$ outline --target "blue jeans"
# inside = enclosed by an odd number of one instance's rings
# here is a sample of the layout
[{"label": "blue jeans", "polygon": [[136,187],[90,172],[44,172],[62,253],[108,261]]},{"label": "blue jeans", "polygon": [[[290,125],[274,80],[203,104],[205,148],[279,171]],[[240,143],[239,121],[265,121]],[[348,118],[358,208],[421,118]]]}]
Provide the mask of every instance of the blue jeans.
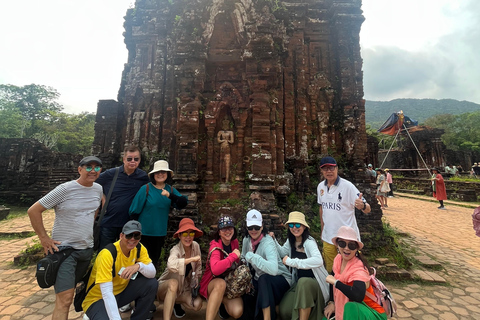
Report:
[{"label": "blue jeans", "polygon": [[106,247],[109,243],[113,243],[116,242],[119,238],[119,236],[122,231],[123,227],[109,227],[101,226],[100,229],[99,251]]}]

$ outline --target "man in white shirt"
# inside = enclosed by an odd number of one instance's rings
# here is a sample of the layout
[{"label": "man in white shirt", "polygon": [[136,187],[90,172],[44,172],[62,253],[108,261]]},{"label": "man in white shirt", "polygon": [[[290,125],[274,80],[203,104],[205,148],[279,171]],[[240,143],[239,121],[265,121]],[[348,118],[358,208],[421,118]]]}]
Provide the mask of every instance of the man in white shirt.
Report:
[{"label": "man in white shirt", "polygon": [[338,230],[342,226],[348,226],[354,229],[361,239],[355,216],[355,208],[366,214],[371,211],[370,205],[366,201],[356,187],[350,182],[338,176],[338,169],[336,160],[332,157],[328,156],[321,159],[320,168],[325,180],[319,183],[317,189],[317,199],[320,206],[319,211],[322,232],[323,252],[326,268],[329,273],[332,271],[333,261],[337,253],[337,249],[330,239],[334,238]]}]

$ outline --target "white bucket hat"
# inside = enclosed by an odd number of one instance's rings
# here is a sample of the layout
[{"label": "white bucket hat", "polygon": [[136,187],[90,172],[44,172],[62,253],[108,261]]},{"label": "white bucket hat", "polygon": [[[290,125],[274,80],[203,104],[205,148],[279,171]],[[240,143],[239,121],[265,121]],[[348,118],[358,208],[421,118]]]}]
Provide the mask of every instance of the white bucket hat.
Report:
[{"label": "white bucket hat", "polygon": [[152,171],[150,171],[148,175],[150,176],[155,173],[161,171],[166,171],[170,172],[172,177],[173,177],[174,173],[173,171],[169,169],[169,166],[167,161],[163,160],[159,160],[154,163],[154,167]]}]

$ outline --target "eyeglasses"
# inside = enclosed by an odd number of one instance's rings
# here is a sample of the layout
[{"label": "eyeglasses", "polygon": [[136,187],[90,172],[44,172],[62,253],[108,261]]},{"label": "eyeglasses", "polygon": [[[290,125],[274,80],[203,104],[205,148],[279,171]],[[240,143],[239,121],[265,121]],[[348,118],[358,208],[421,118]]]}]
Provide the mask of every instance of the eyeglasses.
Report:
[{"label": "eyeglasses", "polygon": [[125,159],[129,162],[133,161],[137,162],[141,159],[138,157],[133,157],[135,158],[129,157],[128,157]]},{"label": "eyeglasses", "polygon": [[234,228],[232,226],[228,226],[220,229],[218,230],[222,232],[232,231]]},{"label": "eyeglasses", "polygon": [[102,167],[98,166],[94,167],[90,166],[86,166],[85,169],[87,172],[91,172],[93,169],[95,172],[99,172],[100,171]]},{"label": "eyeglasses", "polygon": [[155,172],[155,174],[166,174],[169,172],[165,171],[159,171]]},{"label": "eyeglasses", "polygon": [[298,229],[299,227],[300,229],[301,225],[300,223],[289,223],[288,226],[290,228],[294,228],[294,227]]},{"label": "eyeglasses", "polygon": [[189,237],[187,236],[193,237],[195,236],[195,232],[183,232],[181,235],[184,237]]},{"label": "eyeglasses", "polygon": [[246,228],[250,231],[254,230],[257,231],[259,231],[261,228],[261,226],[250,226]]},{"label": "eyeglasses", "polygon": [[133,240],[140,240],[141,238],[141,233],[137,232],[133,232],[135,233],[131,233],[127,235],[128,234],[125,234],[125,238],[129,240],[133,238],[135,239]]},{"label": "eyeglasses", "polygon": [[335,170],[337,166],[325,166],[320,169],[323,171],[331,171],[331,172],[335,171]]},{"label": "eyeglasses", "polygon": [[[351,250],[355,250],[359,247],[358,246],[357,242],[348,242],[348,248]],[[340,248],[345,248],[347,246],[347,242],[342,240],[337,240],[337,243]]]}]

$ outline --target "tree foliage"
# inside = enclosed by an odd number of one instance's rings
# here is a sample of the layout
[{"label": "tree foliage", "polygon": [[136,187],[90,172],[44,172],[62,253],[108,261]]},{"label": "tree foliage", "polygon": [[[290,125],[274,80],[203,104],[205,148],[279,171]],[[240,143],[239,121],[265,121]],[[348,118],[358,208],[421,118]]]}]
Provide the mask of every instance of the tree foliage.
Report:
[{"label": "tree foliage", "polygon": [[457,115],[446,114],[436,115],[426,120],[424,125],[437,128],[444,129],[445,131],[441,138],[443,142],[447,147],[449,149],[457,151],[459,150],[476,151],[480,151],[480,111],[476,111]]},{"label": "tree foliage", "polygon": [[57,100],[60,95],[55,89],[41,85],[31,84],[22,87],[11,85],[0,85],[0,137],[11,138],[33,138],[41,142],[50,148],[57,151],[84,154],[90,153],[90,149],[93,142],[94,132],[95,114],[85,112],[78,115],[63,113],[63,106]]}]

